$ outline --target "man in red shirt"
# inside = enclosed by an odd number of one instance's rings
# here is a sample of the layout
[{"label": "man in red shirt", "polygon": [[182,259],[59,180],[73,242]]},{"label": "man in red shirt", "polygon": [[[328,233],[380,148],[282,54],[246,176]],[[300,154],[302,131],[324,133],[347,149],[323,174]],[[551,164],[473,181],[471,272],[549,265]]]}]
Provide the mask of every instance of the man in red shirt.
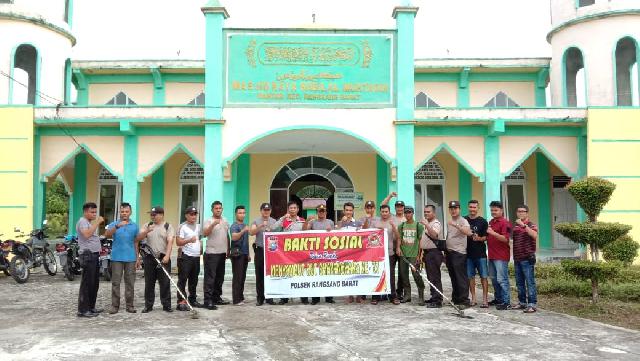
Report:
[{"label": "man in red shirt", "polygon": [[519,205],[516,210],[518,219],[516,221],[513,230],[513,249],[514,263],[519,304],[513,307],[516,309],[521,309],[526,313],[532,313],[536,312],[537,304],[537,293],[534,268],[536,261],[536,244],[538,236],[538,227],[530,221],[528,215],[529,208],[525,205]]},{"label": "man in red shirt", "polygon": [[491,305],[495,305],[497,310],[507,310],[511,309],[510,298],[510,290],[508,266],[510,259],[510,247],[509,243],[512,227],[511,223],[503,216],[503,206],[501,202],[497,201],[491,201],[490,206],[492,219],[489,223],[487,240],[489,265],[489,272],[494,290],[494,300],[488,303]]}]

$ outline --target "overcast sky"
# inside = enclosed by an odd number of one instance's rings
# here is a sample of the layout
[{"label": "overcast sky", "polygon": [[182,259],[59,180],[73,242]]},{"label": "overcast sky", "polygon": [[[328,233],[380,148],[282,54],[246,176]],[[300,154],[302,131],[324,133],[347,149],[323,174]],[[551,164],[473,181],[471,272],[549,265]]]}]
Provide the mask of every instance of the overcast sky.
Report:
[{"label": "overcast sky", "polygon": [[[73,60],[130,59],[204,59],[204,16],[199,9],[206,0],[120,0],[98,1],[74,1],[74,33],[78,41],[74,49]],[[415,58],[444,57],[537,57],[550,55],[550,48],[545,38],[550,28],[549,0],[414,0],[413,4],[420,7],[416,20],[415,33]],[[373,0],[221,0],[231,16],[225,23],[225,27],[297,27],[310,25],[315,13],[316,24],[342,28],[393,28],[395,24],[391,14],[394,6],[405,1]]]}]

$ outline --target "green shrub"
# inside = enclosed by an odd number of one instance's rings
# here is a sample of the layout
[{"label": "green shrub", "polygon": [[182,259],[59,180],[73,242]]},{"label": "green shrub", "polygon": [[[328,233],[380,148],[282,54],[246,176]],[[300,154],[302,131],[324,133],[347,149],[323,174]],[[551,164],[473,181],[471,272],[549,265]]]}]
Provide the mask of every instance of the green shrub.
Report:
[{"label": "green shrub", "polygon": [[572,196],[589,217],[592,221],[596,218],[604,206],[609,200],[616,187],[614,183],[604,179],[596,177],[588,177],[571,183],[567,188]]},{"label": "green shrub", "polygon": [[599,222],[586,222],[584,223],[559,223],[555,225],[554,229],[564,236],[576,243],[593,246],[594,245],[599,248],[603,247],[626,234],[632,227],[629,225],[617,223]]},{"label": "green shrub", "polygon": [[576,276],[579,280],[590,280],[598,282],[615,279],[619,272],[622,265],[621,263],[616,261],[604,263],[605,262],[593,262],[585,260],[566,259],[561,262],[563,268],[566,272]]},{"label": "green shrub", "polygon": [[615,282],[624,283],[633,283],[640,284],[640,265],[632,265],[621,269],[617,277],[616,276]]},{"label": "green shrub", "polygon": [[640,244],[636,243],[630,236],[626,235],[619,238],[605,247],[603,249],[603,255],[606,260],[611,261],[617,260],[622,262],[626,266],[630,265],[637,256]]}]

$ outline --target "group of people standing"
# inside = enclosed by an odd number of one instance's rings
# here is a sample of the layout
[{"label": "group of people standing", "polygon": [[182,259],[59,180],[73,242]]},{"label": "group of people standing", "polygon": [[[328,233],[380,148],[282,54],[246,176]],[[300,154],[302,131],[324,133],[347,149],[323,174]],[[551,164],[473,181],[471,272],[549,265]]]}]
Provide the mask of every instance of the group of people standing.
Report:
[{"label": "group of people standing", "polygon": [[[449,216],[446,239],[440,239],[443,231],[442,222],[437,219],[435,205],[426,205],[423,210],[424,218],[418,221],[413,208],[397,200],[393,215],[388,202],[397,195],[393,191],[382,202],[377,216],[375,202],[367,201],[364,206],[365,215],[357,220],[354,216],[354,204],[344,203],[341,219],[335,223],[327,217],[326,205],[319,205],[314,216],[304,219],[298,215],[300,209],[295,201],[288,202],[286,214],[277,220],[271,217],[272,208],[269,203],[261,203],[259,217],[247,225],[245,207],[240,205],[235,208],[234,221],[230,224],[222,215],[222,202],[214,201],[211,207],[211,217],[199,225],[197,207],[188,207],[185,211],[186,221],[175,228],[164,220],[164,208],[157,206],[150,209],[150,222],[141,227],[131,221],[131,205],[122,202],[119,212],[119,219],[106,226],[105,236],[113,238],[111,259],[112,265],[112,292],[110,314],[119,313],[121,281],[125,280],[125,312],[136,313],[134,298],[135,271],[144,263],[145,292],[143,313],[152,312],[155,301],[155,284],[159,284],[161,305],[164,311],[172,312],[170,281],[164,271],[170,274],[172,247],[177,246],[178,289],[176,310],[188,311],[187,301],[191,306],[215,310],[218,306],[229,304],[222,296],[226,259],[230,257],[232,268],[232,304],[244,305],[244,287],[248,264],[251,260],[249,249],[249,236],[256,236],[253,244],[256,275],[256,305],[276,304],[275,300],[264,298],[264,233],[272,231],[335,230],[355,230],[363,228],[379,228],[387,232],[391,285],[389,295],[373,295],[370,302],[374,305],[385,299],[396,305],[411,302],[411,273],[418,289],[418,304],[432,308],[442,307],[441,264],[445,263],[452,282],[452,302],[463,308],[476,306],[475,274],[479,274],[482,287],[482,307],[496,306],[498,310],[521,309],[528,313],[536,312],[536,290],[534,273],[537,227],[529,219],[527,205],[517,207],[518,218],[513,225],[504,217],[502,204],[496,200],[490,203],[492,220],[488,222],[478,214],[479,204],[475,199],[468,202],[468,216],[461,217],[459,201],[448,202]],[[83,269],[78,302],[78,317],[95,317],[104,310],[95,308],[98,288],[100,240],[97,231],[104,219],[97,215],[96,203],[85,203],[82,216],[76,225],[81,263]],[[511,306],[508,267],[511,254],[510,240],[512,239],[519,303]],[[197,288],[201,262],[204,268],[203,303],[197,301]],[[425,283],[419,273],[423,265],[430,284],[430,299],[424,300]],[[353,295],[346,298],[347,303],[364,303],[367,296]],[[488,302],[488,276],[492,279],[495,298]],[[324,302],[335,303],[332,295],[327,295]],[[312,297],[311,304],[320,303],[320,297]],[[282,298],[277,304],[286,304],[290,299]],[[410,266],[415,265],[419,272],[410,272]],[[302,303],[309,304],[308,298],[301,298]]]}]

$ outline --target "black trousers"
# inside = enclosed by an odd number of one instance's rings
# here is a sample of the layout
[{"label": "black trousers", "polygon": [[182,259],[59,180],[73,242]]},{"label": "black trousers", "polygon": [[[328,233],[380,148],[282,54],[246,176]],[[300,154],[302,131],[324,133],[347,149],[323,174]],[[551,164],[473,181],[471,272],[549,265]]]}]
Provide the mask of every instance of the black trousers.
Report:
[{"label": "black trousers", "polygon": [[244,301],[244,287],[246,278],[246,274],[248,265],[248,255],[243,255],[236,257],[231,258],[232,272],[232,302],[235,304]]},{"label": "black trousers", "polygon": [[257,302],[265,302],[264,283],[264,247],[258,247],[255,243],[253,244],[254,254],[255,271],[256,283],[256,288]]},{"label": "black trousers", "polygon": [[371,300],[377,301],[381,300],[385,297],[389,297],[390,302],[397,297],[396,288],[396,279],[395,275],[396,267],[398,260],[397,256],[394,254],[389,254],[390,272],[390,288],[391,286],[390,292],[388,296],[380,295],[373,295]]},{"label": "black trousers", "polygon": [[[177,260],[178,274],[178,281],[177,285],[180,291],[187,297],[189,302],[192,303],[197,300],[197,290],[198,278],[200,271],[200,257],[189,256],[183,253]],[[179,292],[177,295],[178,302],[182,301],[183,299]],[[188,296],[185,288],[188,282]]]},{"label": "black trousers", "polygon": [[222,286],[224,281],[226,253],[221,253],[219,254],[204,254],[204,303],[211,303],[223,300],[222,299]]},{"label": "black trousers", "polygon": [[446,264],[451,281],[452,287],[452,301],[456,304],[469,304],[469,282],[468,275],[466,271],[466,254],[453,251],[446,251]]},{"label": "black trousers", "polygon": [[80,255],[82,266],[82,272],[78,300],[78,312],[83,313],[95,309],[96,300],[99,287],[99,253],[84,253]]},{"label": "black trousers", "polygon": [[[425,249],[423,253],[423,260],[425,264],[425,270],[427,275],[427,279],[436,287],[442,292],[441,271],[441,266],[443,262],[444,258],[442,252],[436,249]],[[430,285],[430,301],[442,303],[443,299],[441,295],[432,287]]]},{"label": "black trousers", "polygon": [[[161,303],[164,308],[171,308],[171,301],[170,282],[163,270],[159,268],[158,264],[152,255],[145,254],[144,259],[145,295],[144,293],[145,304],[145,308],[152,308],[155,302],[155,286],[157,281],[160,291],[160,297]],[[170,273],[171,267],[171,261],[162,265],[167,272]],[[161,254],[157,257],[160,261],[165,255]]]}]

